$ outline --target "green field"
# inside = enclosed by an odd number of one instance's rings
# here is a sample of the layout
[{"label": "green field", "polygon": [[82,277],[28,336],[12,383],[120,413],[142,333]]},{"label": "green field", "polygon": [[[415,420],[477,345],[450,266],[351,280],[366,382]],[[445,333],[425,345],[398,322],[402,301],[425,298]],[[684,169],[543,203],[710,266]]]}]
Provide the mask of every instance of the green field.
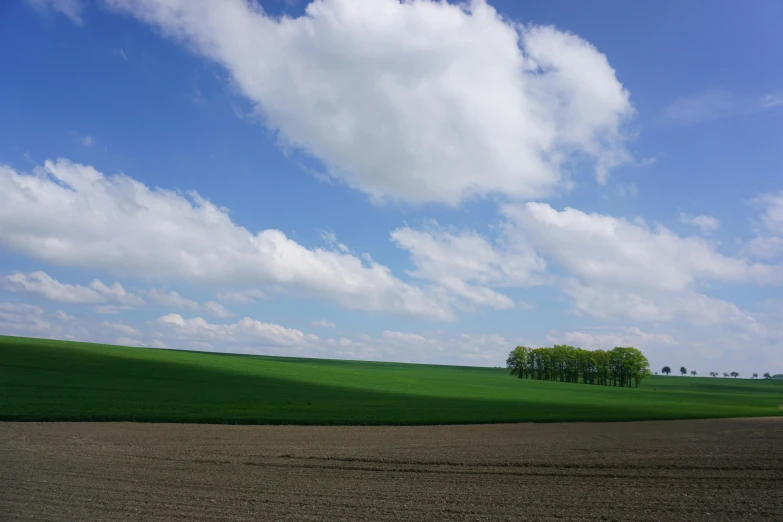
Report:
[{"label": "green field", "polygon": [[505,369],[269,357],[136,348],[0,336],[0,420],[60,421],[124,421],[283,424],[425,424],[580,421],[609,421],[783,415],[783,381],[680,377],[650,377],[637,389],[525,380],[510,377]]}]

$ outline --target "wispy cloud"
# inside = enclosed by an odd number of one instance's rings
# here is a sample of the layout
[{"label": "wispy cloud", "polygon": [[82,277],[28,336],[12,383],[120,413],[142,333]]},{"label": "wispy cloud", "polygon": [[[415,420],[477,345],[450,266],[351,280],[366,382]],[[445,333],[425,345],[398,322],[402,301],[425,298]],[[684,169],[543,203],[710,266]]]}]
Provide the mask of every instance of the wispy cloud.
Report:
[{"label": "wispy cloud", "polygon": [[28,4],[40,13],[44,14],[53,12],[62,14],[68,17],[74,23],[81,26],[83,22],[81,15],[84,8],[84,3],[80,0],[25,0]]},{"label": "wispy cloud", "polygon": [[112,48],[111,50],[112,54],[119,56],[122,60],[127,61],[128,59],[126,54],[123,48]]},{"label": "wispy cloud", "polygon": [[783,94],[766,94],[762,96],[740,96],[724,90],[716,89],[678,98],[671,103],[664,109],[663,115],[666,119],[684,124],[690,124],[727,118],[746,116],[774,109],[783,105]]},{"label": "wispy cloud", "polygon": [[712,216],[702,214],[694,216],[682,213],[680,215],[680,222],[684,224],[698,227],[701,231],[703,233],[707,234],[714,231],[719,228],[720,222],[718,219]]},{"label": "wispy cloud", "polygon": [[334,329],[336,325],[334,324],[336,323],[323,319],[315,321],[310,324],[315,327],[322,328]]}]

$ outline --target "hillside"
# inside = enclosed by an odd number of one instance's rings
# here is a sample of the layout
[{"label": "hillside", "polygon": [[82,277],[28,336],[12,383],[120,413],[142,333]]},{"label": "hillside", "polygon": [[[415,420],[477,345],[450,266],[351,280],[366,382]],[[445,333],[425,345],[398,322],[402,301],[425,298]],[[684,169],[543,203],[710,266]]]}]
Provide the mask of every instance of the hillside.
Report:
[{"label": "hillside", "polygon": [[651,377],[635,389],[517,379],[510,377],[505,369],[270,357],[136,348],[0,336],[0,420],[78,420],[277,424],[428,424],[578,421],[621,421],[655,419],[770,416],[783,415],[783,385],[780,381],[678,377]]}]

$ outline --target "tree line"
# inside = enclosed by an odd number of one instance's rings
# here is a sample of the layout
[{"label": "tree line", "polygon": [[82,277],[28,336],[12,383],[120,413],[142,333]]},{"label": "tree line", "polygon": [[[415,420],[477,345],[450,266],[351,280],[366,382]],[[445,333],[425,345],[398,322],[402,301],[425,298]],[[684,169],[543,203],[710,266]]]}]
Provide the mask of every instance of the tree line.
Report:
[{"label": "tree line", "polygon": [[[740,374],[735,371],[731,372],[723,372],[723,377],[726,378],[730,377],[737,378]],[[660,372],[669,375],[672,371],[669,366],[664,366]],[[680,367],[680,372],[683,376],[687,375],[688,371],[686,367]],[[764,379],[770,379],[775,378],[768,372],[763,374]],[[718,377],[719,372],[711,372],[708,374],[712,377]],[[757,373],[752,373],[751,379],[757,379],[760,375]],[[690,371],[692,376],[697,376],[697,371]]]},{"label": "tree line", "polygon": [[631,387],[636,386],[651,373],[648,360],[638,349],[631,347],[616,347],[611,350],[588,350],[566,345],[556,345],[552,347],[533,348],[518,346],[511,351],[506,362],[511,374],[520,378],[612,386]]}]

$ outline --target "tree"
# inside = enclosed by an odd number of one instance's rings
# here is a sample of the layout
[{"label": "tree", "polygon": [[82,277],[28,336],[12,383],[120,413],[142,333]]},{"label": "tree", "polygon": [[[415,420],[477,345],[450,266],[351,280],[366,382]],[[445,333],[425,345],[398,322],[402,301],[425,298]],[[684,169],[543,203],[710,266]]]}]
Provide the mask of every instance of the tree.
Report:
[{"label": "tree", "polygon": [[695,377],[698,374],[696,373],[698,372],[694,371],[689,372],[691,373],[691,375]]},{"label": "tree", "polygon": [[731,376],[736,379],[739,375],[739,373],[735,371],[734,371],[730,373]]},{"label": "tree", "polygon": [[726,378],[730,375],[726,372],[723,372],[724,379],[725,378]]},{"label": "tree", "polygon": [[632,347],[616,347],[610,351],[598,350],[591,351],[567,345],[556,345],[548,348],[530,348],[519,345],[509,353],[506,364],[511,374],[520,378],[589,384],[608,385],[625,387],[638,386],[641,381],[651,374],[648,361],[641,351]]},{"label": "tree", "polygon": [[713,371],[714,372],[710,372],[710,376],[715,377],[717,377],[718,373]]},{"label": "tree", "polygon": [[509,368],[511,375],[516,375],[520,378],[527,377],[527,360],[531,349],[523,346],[517,346],[509,355],[506,362],[507,368]]},{"label": "tree", "polygon": [[668,366],[664,366],[661,371],[661,373],[668,375],[671,373],[671,368]]},{"label": "tree", "polygon": [[758,377],[758,373],[755,373],[755,371],[752,375],[752,379],[757,379]]},{"label": "tree", "polygon": [[688,370],[684,366],[680,368],[680,372],[684,377],[687,374]]},{"label": "tree", "polygon": [[765,372],[763,375],[764,378],[767,379],[771,379],[771,376],[769,372]]}]

